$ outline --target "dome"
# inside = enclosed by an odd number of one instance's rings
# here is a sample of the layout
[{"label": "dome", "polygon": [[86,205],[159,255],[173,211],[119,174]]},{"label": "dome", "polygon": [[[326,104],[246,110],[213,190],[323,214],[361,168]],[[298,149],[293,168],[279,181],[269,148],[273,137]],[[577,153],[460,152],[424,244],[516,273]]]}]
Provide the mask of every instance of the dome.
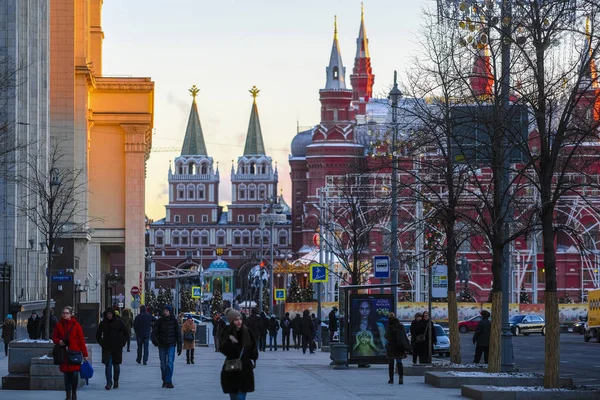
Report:
[{"label": "dome", "polygon": [[220,258],[218,258],[218,259],[214,261],[209,265],[209,269],[229,269],[228,263]]},{"label": "dome", "polygon": [[293,139],[291,143],[291,149],[292,157],[306,157],[306,149],[308,145],[312,142],[312,136],[314,129],[310,129],[305,131],[299,132]]}]

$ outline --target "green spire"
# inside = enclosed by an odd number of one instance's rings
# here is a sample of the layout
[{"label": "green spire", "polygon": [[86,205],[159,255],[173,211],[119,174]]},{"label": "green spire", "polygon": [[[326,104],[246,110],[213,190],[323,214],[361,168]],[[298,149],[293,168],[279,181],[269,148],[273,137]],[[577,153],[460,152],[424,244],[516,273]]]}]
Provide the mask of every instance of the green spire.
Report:
[{"label": "green spire", "polygon": [[265,152],[261,129],[256,102],[256,97],[260,91],[254,86],[249,91],[253,97],[253,101],[251,113],[244,150],[244,156],[255,155],[265,155]]},{"label": "green spire", "polygon": [[204,140],[202,129],[200,122],[197,106],[195,99],[199,91],[195,84],[189,91],[193,97],[193,101],[189,117],[181,153],[182,156],[188,156],[197,155],[208,156]]}]

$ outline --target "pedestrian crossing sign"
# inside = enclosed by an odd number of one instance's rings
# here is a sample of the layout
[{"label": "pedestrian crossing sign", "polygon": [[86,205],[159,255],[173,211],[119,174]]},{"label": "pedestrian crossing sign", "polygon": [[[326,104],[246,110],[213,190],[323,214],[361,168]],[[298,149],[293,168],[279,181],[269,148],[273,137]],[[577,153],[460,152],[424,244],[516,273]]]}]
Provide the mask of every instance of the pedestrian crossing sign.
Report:
[{"label": "pedestrian crossing sign", "polygon": [[324,282],[328,282],[328,271],[327,264],[322,264],[314,263],[310,265],[310,282],[315,283]]},{"label": "pedestrian crossing sign", "polygon": [[286,289],[275,289],[275,300],[278,301],[285,301],[286,299]]},{"label": "pedestrian crossing sign", "polygon": [[193,286],[192,289],[192,298],[197,299],[197,298],[201,298],[202,294],[202,288],[199,286]]}]

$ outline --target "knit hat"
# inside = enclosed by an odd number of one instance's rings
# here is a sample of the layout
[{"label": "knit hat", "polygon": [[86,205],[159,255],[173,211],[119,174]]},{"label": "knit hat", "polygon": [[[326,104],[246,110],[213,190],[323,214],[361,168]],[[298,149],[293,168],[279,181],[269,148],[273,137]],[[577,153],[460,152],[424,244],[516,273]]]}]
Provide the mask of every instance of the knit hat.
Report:
[{"label": "knit hat", "polygon": [[241,318],[241,313],[238,311],[231,308],[227,308],[224,313],[226,316],[229,322],[229,323],[233,323],[234,320],[238,318]]}]

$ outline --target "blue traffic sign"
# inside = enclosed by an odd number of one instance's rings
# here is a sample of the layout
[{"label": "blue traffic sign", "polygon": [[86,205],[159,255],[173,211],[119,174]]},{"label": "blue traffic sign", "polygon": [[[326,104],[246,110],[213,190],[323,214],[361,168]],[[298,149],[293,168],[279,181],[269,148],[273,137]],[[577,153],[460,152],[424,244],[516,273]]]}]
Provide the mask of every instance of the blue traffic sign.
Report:
[{"label": "blue traffic sign", "polygon": [[73,277],[70,275],[54,275],[51,277],[51,281],[54,282],[69,282],[73,280]]},{"label": "blue traffic sign", "polygon": [[323,282],[327,282],[328,280],[328,271],[327,264],[319,264],[315,263],[310,265],[310,282],[316,283]]},{"label": "blue traffic sign", "polygon": [[390,275],[390,260],[389,256],[373,256],[374,276],[375,278],[384,279],[389,279]]},{"label": "blue traffic sign", "polygon": [[202,294],[202,288],[199,286],[193,286],[192,289],[192,298],[201,298]]}]

